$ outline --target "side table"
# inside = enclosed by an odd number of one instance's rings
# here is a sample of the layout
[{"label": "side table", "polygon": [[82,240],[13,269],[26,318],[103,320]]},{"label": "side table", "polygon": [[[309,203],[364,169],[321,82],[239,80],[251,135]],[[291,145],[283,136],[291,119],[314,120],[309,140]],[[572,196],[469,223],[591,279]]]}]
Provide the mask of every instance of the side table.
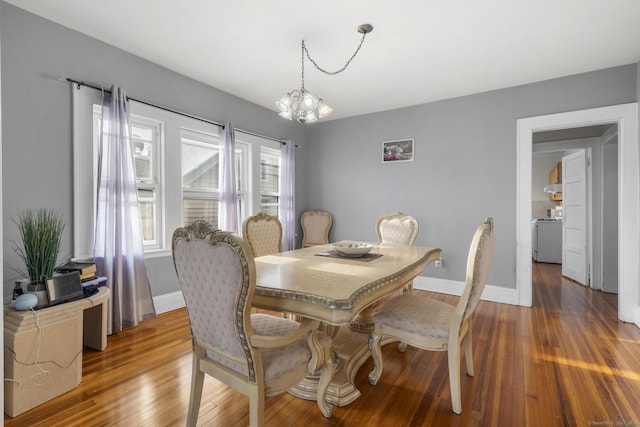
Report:
[{"label": "side table", "polygon": [[107,316],[110,289],[103,285],[95,295],[80,300],[32,311],[18,311],[10,307],[4,307],[4,407],[6,415],[13,417],[77,387],[82,380],[82,357],[83,345],[102,352],[107,346]]}]

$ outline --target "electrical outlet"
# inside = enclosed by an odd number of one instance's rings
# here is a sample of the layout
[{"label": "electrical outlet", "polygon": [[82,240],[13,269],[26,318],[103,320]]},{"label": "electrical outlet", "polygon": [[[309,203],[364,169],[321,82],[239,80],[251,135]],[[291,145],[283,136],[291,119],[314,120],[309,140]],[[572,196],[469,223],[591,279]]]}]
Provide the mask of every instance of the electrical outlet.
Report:
[{"label": "electrical outlet", "polygon": [[438,259],[434,261],[436,262],[434,264],[436,268],[442,268],[443,266],[443,259],[441,258]]}]

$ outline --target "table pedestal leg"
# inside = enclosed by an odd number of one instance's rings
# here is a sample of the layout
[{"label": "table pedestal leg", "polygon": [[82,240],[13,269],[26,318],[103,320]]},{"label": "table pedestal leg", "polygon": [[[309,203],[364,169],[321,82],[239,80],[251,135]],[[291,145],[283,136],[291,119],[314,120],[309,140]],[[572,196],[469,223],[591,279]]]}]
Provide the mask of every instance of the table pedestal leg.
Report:
[{"label": "table pedestal leg", "polygon": [[[369,334],[352,330],[347,326],[341,328],[333,339],[333,349],[337,368],[333,379],[327,391],[327,400],[334,405],[341,407],[346,405],[357,399],[361,393],[355,386],[354,381],[358,370],[370,355],[368,348],[368,342]],[[309,375],[300,383],[288,391],[293,396],[315,401],[318,378],[317,376]]]},{"label": "table pedestal leg", "polygon": [[[334,405],[341,407],[353,402],[362,394],[355,386],[355,377],[359,369],[371,355],[368,348],[368,340],[373,328],[373,318],[383,301],[379,301],[370,305],[359,313],[349,326],[343,326],[336,330],[335,326],[324,325],[325,332],[333,338],[332,348],[334,352],[334,364],[336,371],[327,391],[327,400]],[[300,383],[287,391],[294,396],[310,400],[316,400],[318,377],[313,375],[309,375]],[[381,345],[394,341],[390,338],[385,338]]]},{"label": "table pedestal leg", "polygon": [[[337,369],[327,391],[326,399],[335,406],[341,407],[349,404],[356,400],[361,394],[355,385],[355,377],[360,368],[370,356],[368,348],[368,341],[370,334],[354,330],[344,325],[333,339],[333,348]],[[318,380],[317,376],[309,375],[299,384],[288,390],[289,393],[297,397],[309,400],[316,400],[316,393]]]}]

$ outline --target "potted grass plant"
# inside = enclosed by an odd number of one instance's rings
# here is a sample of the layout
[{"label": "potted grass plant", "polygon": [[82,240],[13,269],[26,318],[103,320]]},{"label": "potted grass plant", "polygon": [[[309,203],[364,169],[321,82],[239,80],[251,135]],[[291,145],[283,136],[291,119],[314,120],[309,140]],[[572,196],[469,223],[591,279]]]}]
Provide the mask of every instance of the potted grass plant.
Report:
[{"label": "potted grass plant", "polygon": [[62,242],[62,234],[65,226],[61,215],[50,209],[39,208],[41,209],[29,209],[20,213],[15,221],[19,231],[20,243],[13,248],[23,262],[26,268],[26,274],[30,280],[26,291],[35,293],[38,297],[39,301],[38,305],[46,305],[47,300],[44,284],[47,279],[53,276]]}]

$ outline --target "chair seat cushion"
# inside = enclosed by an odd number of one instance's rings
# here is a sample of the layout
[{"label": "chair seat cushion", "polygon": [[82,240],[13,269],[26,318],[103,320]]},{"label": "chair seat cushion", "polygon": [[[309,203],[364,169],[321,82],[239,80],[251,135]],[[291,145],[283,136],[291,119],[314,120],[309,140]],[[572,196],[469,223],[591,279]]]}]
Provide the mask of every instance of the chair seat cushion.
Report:
[{"label": "chair seat cushion", "polygon": [[[291,371],[304,364],[308,363],[311,357],[311,351],[307,343],[306,336],[295,342],[283,347],[261,349],[264,371],[265,382],[268,383]],[[280,336],[287,335],[293,333],[300,325],[299,323],[288,319],[265,314],[251,314],[251,322],[254,333],[259,335]],[[319,343],[325,348],[331,347],[331,340],[325,333],[318,333]]]},{"label": "chair seat cushion", "polygon": [[450,320],[456,307],[439,301],[424,297],[409,294],[405,294],[392,299],[383,304],[381,308],[374,317],[374,323],[382,326],[384,333],[384,327],[387,327],[426,338],[431,338],[444,340],[448,340],[449,332]]}]

